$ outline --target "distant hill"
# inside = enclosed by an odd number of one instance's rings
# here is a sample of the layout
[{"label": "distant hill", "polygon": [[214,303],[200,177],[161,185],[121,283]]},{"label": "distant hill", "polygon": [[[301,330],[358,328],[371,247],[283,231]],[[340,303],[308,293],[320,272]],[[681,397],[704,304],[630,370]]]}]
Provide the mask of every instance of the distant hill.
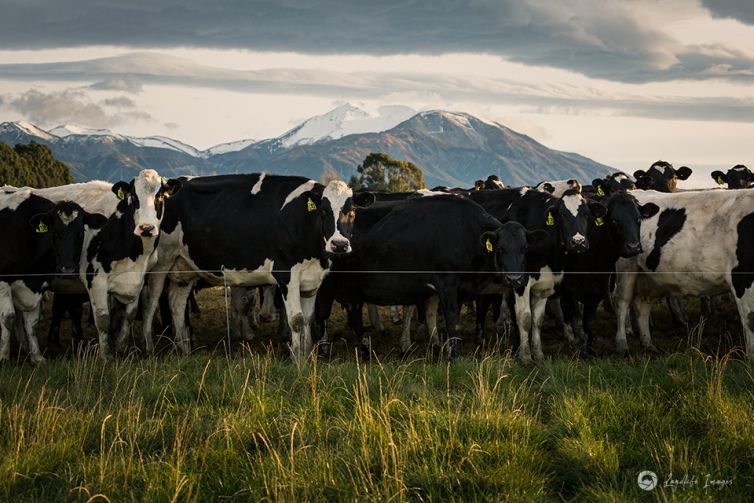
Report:
[{"label": "distant hill", "polygon": [[311,118],[277,138],[258,141],[246,140],[224,143],[203,151],[176,140],[160,136],[137,138],[102,130],[88,130],[67,125],[47,131],[27,122],[8,122],[0,124],[0,140],[10,144],[36,142],[49,146],[55,156],[69,165],[76,181],[95,179],[115,180],[131,178],[136,171],[148,167],[156,169],[165,176],[196,175],[262,171],[281,174],[297,174],[317,179],[330,167],[347,180],[370,152],[384,152],[397,159],[410,161],[423,167],[427,185],[469,186],[477,179],[496,173],[504,182],[513,185],[533,184],[543,180],[574,178],[588,182],[615,169],[577,154],[552,150],[529,137],[499,124],[485,121],[464,113],[441,111],[430,111],[413,114],[403,107],[393,107],[388,114],[375,118],[351,105],[343,105],[328,113]]}]

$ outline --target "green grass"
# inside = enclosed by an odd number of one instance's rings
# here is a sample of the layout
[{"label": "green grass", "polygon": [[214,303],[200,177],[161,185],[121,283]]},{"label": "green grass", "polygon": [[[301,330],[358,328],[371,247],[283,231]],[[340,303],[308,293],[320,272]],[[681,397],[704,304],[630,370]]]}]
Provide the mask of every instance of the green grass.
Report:
[{"label": "green grass", "polygon": [[[106,365],[93,358],[52,361],[39,369],[16,363],[0,366],[0,500],[141,501],[249,500],[496,501],[652,501],[751,501],[754,494],[754,380],[751,367],[740,361],[708,356],[693,349],[657,359],[576,361],[566,358],[553,359],[532,370],[522,367],[506,355],[488,358],[462,357],[453,366],[422,360],[359,364],[353,358],[335,363],[318,362],[300,370],[276,354],[244,353],[231,358],[202,353],[189,357],[127,358]],[[661,485],[651,493],[640,490],[635,480],[642,469],[656,471]],[[673,478],[697,477],[697,486],[673,489],[661,487],[672,471]],[[723,489],[703,488],[705,476],[734,481]]]}]

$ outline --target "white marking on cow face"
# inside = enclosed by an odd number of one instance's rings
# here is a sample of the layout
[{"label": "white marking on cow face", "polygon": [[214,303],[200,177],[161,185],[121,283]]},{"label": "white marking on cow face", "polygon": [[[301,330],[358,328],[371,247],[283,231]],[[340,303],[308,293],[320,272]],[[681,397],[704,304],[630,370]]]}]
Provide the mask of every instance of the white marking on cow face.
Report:
[{"label": "white marking on cow face", "polygon": [[500,189],[504,189],[505,187],[503,183],[499,180],[493,179],[491,179],[492,183]]},{"label": "white marking on cow face", "polygon": [[252,195],[255,195],[260,192],[262,185],[262,183],[266,175],[266,173],[261,173],[258,180],[254,185],[250,191]]},{"label": "white marking on cow face", "polygon": [[566,208],[574,217],[578,217],[578,211],[583,201],[582,195],[577,194],[570,194],[572,195],[563,196],[562,200]]},{"label": "white marking on cow face", "polygon": [[522,187],[520,191],[520,195],[523,195],[530,190],[529,187]]},{"label": "white marking on cow face", "polygon": [[138,205],[134,212],[134,219],[135,225],[134,234],[143,237],[155,237],[159,234],[160,218],[157,214],[155,203],[155,198],[162,187],[163,180],[156,171],[149,169],[144,169],[133,179],[133,184],[135,195],[138,201]]},{"label": "white marking on cow face", "polygon": [[[332,236],[325,236],[325,251],[333,253],[350,253],[352,249],[349,238],[342,234],[338,224],[342,220],[349,220],[343,222],[350,229],[353,224],[354,212],[352,204],[349,211],[344,213],[344,208],[353,195],[352,189],[344,182],[339,180],[333,180],[324,189],[322,198],[329,201],[334,225],[334,232]],[[345,250],[342,249],[345,242]]]},{"label": "white marking on cow face", "polygon": [[294,200],[298,197],[305,192],[312,190],[316,183],[314,180],[308,180],[288,194],[283,204],[280,209],[282,211],[288,203]]},{"label": "white marking on cow face", "polygon": [[56,213],[64,226],[68,226],[71,222],[75,221],[78,216],[78,211],[74,210],[69,214],[65,212],[61,210]]}]

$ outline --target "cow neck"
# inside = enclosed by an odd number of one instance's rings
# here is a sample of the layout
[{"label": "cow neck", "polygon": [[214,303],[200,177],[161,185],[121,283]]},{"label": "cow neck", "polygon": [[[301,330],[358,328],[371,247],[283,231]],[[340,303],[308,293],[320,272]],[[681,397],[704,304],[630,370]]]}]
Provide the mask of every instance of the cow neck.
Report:
[{"label": "cow neck", "polygon": [[118,216],[118,213],[111,215],[107,223],[93,239],[88,251],[88,257],[90,261],[96,257],[100,263],[105,264],[128,258],[135,261],[146,251],[151,251],[156,244],[156,239],[151,240],[145,251],[144,239],[134,234],[135,224],[133,213],[130,209]]}]

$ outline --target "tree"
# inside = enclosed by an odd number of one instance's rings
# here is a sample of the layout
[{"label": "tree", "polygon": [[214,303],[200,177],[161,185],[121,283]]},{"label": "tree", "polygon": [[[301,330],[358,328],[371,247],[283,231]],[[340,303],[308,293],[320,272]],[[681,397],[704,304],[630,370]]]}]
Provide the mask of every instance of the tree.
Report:
[{"label": "tree", "polygon": [[67,165],[55,159],[48,147],[32,141],[29,145],[19,144],[12,148],[7,144],[0,142],[0,185],[27,186],[38,188],[48,187],[67,184],[73,181]]},{"label": "tree", "polygon": [[398,192],[413,191],[426,188],[422,168],[408,161],[397,160],[384,153],[370,153],[357,168],[358,175],[352,176],[350,180],[351,187],[356,190],[363,189]]}]

